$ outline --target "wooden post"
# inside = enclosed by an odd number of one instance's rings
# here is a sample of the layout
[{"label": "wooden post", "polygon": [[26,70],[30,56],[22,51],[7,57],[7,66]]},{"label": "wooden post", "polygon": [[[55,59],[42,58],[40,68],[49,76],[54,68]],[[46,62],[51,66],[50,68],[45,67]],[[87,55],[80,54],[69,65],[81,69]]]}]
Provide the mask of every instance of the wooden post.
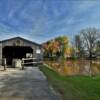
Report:
[{"label": "wooden post", "polygon": [[24,70],[24,58],[22,58],[22,65],[21,63],[22,67],[22,70]]},{"label": "wooden post", "polygon": [[2,65],[2,43],[0,43],[0,65]]},{"label": "wooden post", "polygon": [[6,59],[5,57],[3,62],[4,64],[4,70],[6,70],[7,62],[6,64]]}]

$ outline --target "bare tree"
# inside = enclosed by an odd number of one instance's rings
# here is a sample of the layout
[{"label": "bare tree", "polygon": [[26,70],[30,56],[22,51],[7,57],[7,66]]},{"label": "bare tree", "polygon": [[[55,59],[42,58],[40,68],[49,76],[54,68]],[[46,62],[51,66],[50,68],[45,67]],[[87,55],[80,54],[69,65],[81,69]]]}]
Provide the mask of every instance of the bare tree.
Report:
[{"label": "bare tree", "polygon": [[87,51],[89,55],[88,54],[89,58],[92,58],[95,51],[96,45],[97,40],[100,39],[99,35],[100,35],[98,30],[94,28],[87,28],[82,30],[81,29],[80,34],[81,38],[83,42],[84,50],[86,50]]}]

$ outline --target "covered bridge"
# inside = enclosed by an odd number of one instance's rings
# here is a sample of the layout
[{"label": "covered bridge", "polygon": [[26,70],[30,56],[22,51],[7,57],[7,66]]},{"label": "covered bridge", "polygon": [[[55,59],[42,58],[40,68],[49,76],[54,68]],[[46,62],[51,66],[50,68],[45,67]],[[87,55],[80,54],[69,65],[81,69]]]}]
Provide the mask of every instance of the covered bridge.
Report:
[{"label": "covered bridge", "polygon": [[2,59],[5,58],[6,58],[7,64],[12,64],[12,60],[15,59],[30,58],[28,57],[33,58],[38,58],[36,59],[41,60],[43,55],[42,52],[42,48],[40,44],[36,43],[26,39],[19,37],[13,37],[15,38],[8,39],[1,41],[0,42],[0,60],[1,62],[0,63],[2,63]]}]

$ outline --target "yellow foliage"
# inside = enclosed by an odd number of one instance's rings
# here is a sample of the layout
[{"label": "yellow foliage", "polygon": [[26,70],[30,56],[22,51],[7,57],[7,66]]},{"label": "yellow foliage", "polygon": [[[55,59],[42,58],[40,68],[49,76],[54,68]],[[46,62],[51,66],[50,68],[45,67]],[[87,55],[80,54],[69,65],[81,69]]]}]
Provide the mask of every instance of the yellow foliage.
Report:
[{"label": "yellow foliage", "polygon": [[69,46],[66,48],[65,54],[67,57],[71,57],[73,52],[73,48]]}]

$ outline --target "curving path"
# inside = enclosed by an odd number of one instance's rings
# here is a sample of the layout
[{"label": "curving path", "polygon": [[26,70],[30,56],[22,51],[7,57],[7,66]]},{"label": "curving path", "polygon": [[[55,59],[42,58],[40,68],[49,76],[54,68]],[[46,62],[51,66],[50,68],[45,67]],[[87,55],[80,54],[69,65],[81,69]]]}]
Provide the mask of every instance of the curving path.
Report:
[{"label": "curving path", "polygon": [[45,76],[44,75],[39,69],[38,67],[29,67],[24,70],[14,69],[7,69],[7,71],[3,72],[5,71],[0,71],[0,100],[59,100],[60,96],[49,86]]}]

